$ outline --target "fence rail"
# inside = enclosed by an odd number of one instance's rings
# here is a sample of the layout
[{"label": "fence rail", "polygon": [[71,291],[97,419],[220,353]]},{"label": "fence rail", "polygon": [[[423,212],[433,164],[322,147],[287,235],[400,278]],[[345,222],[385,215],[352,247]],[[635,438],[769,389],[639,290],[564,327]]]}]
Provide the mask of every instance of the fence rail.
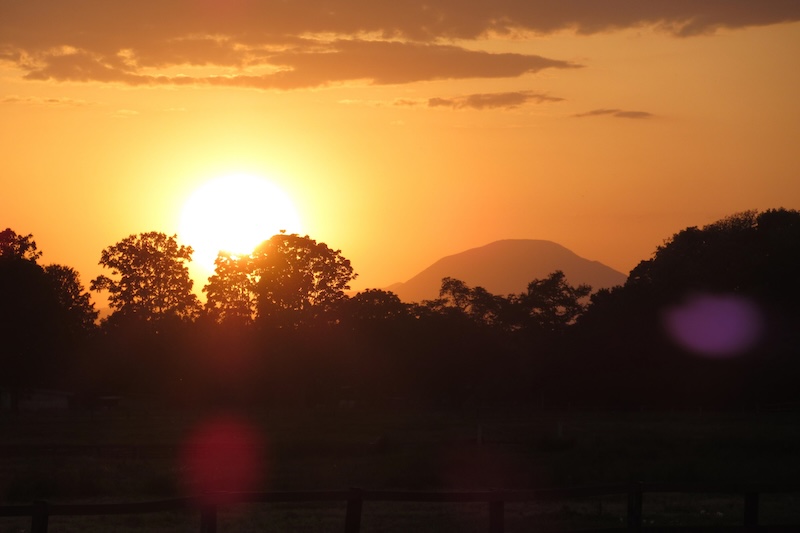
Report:
[{"label": "fence rail", "polygon": [[[354,488],[344,491],[279,492],[246,493],[210,495],[203,501],[220,501],[240,503],[341,502],[346,502],[346,510],[344,528],[345,533],[356,533],[360,532],[362,511],[365,502],[487,503],[489,533],[504,533],[505,502],[539,502],[568,499],[627,495],[627,524],[625,528],[605,529],[595,531],[642,531],[653,532],[686,531],[718,532],[755,531],[763,532],[798,531],[800,524],[780,526],[759,526],[759,503],[761,494],[800,493],[800,485],[788,486],[731,486],[659,484],[636,483],[629,485],[616,485],[518,491],[499,490],[454,492],[369,490]],[[652,527],[643,526],[643,497],[645,493],[695,493],[741,495],[743,503],[742,526]],[[196,499],[179,498],[148,502],[92,504],[53,504],[43,501],[36,501],[29,505],[0,506],[0,517],[31,517],[31,533],[47,533],[50,516],[143,514],[169,511],[192,510],[200,513],[200,533],[217,533],[217,509],[231,504],[200,504]]]}]

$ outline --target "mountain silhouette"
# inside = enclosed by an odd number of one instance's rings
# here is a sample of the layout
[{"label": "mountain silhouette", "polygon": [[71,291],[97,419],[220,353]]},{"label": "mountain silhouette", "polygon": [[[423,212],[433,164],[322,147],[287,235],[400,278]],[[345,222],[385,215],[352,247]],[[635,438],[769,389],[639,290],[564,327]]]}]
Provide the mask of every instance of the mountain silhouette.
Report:
[{"label": "mountain silhouette", "polygon": [[599,262],[583,258],[566,248],[554,242],[543,240],[518,239],[496,241],[487,245],[442,258],[404,283],[396,283],[386,288],[408,303],[438,298],[442,278],[451,277],[463,281],[470,287],[481,286],[491,293],[503,296],[525,292],[529,282],[546,277],[555,270],[563,271],[570,285],[588,284],[595,290],[624,284],[627,276]]}]

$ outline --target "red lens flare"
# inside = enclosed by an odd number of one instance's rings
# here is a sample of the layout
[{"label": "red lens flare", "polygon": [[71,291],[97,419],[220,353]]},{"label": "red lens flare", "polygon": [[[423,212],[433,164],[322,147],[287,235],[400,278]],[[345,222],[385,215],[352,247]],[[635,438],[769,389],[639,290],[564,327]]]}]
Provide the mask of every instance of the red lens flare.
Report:
[{"label": "red lens flare", "polygon": [[264,478],[264,459],[265,443],[253,426],[244,420],[235,416],[226,415],[213,418],[202,423],[190,436],[184,446],[181,456],[185,484],[190,495],[203,503],[229,503],[236,499],[235,493],[245,492],[258,490]]}]

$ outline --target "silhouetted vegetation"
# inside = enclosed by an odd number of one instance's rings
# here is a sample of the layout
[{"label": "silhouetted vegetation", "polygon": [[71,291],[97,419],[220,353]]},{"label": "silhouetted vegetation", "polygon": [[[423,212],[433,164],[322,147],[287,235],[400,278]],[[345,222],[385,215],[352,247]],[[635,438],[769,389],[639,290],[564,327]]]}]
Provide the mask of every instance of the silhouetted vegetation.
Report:
[{"label": "silhouetted vegetation", "polygon": [[[800,265],[800,212],[781,209],[758,213],[754,211],[733,215],[702,228],[690,227],[672,236],[649,258],[633,269],[624,287],[598,292],[576,328],[576,343],[593,351],[593,357],[581,359],[593,377],[592,383],[581,383],[579,389],[593,391],[593,396],[619,404],[629,404],[632,397],[641,398],[641,403],[666,407],[691,406],[717,407],[771,405],[799,401],[794,384],[800,372],[797,356],[800,288],[796,274]],[[706,335],[707,339],[682,338],[675,321],[684,317],[684,335]]]},{"label": "silhouetted vegetation", "polygon": [[342,253],[306,236],[279,234],[246,256],[220,255],[206,286],[207,304],[199,306],[186,267],[193,250],[177,244],[176,237],[154,232],[130,236],[102,251],[100,263],[112,273],[92,280],[91,289],[108,293],[112,312],[101,324],[76,271],[68,266],[37,264],[41,256],[31,235],[21,236],[9,229],[0,234],[0,298],[3,386],[59,386],[90,396],[123,395],[174,406],[254,405],[313,406],[365,403],[375,406],[432,405],[460,408],[513,404],[547,408],[698,408],[750,407],[800,402],[795,383],[800,374],[797,358],[800,290],[800,212],[781,209],[737,214],[702,228],[688,228],[675,234],[633,270],[624,286],[593,293],[587,285],[572,286],[560,270],[532,281],[521,294],[497,295],[454,278],[443,278],[439,299],[408,304],[389,291],[371,288],[349,297],[346,293],[356,273]]},{"label": "silhouetted vegetation", "polygon": [[69,267],[53,264],[42,267],[38,262],[42,255],[31,235],[19,235],[9,228],[0,232],[0,364],[1,386],[55,386],[64,383],[68,373],[75,372],[80,351],[87,345],[94,330],[97,313],[75,270]]},{"label": "silhouetted vegetation", "polygon": [[193,284],[185,263],[191,261],[192,247],[178,245],[175,235],[171,237],[159,232],[150,232],[130,236],[103,250],[99,264],[110,270],[117,279],[102,275],[91,281],[91,290],[108,292],[109,305],[113,310],[108,322],[115,323],[126,321],[157,322],[168,320],[190,320],[196,317],[200,308],[198,300],[192,291]]},{"label": "silhouetted vegetation", "polygon": [[247,324],[254,322],[271,327],[289,327],[335,319],[335,307],[346,298],[344,291],[349,288],[349,282],[356,277],[349,260],[345,259],[339,250],[335,250],[306,236],[281,233],[264,242],[251,255],[237,256],[221,253],[215,262],[216,270],[203,290],[208,294],[206,312],[219,323],[233,322]]}]

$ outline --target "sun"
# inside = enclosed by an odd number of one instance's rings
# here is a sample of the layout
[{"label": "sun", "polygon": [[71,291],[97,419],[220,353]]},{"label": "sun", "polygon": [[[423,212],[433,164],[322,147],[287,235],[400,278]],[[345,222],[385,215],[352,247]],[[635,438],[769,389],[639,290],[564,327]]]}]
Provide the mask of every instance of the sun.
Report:
[{"label": "sun", "polygon": [[236,254],[249,254],[258,244],[283,231],[290,233],[301,233],[300,217],[290,197],[272,182],[252,174],[230,174],[208,181],[195,190],[186,200],[181,213],[178,236],[181,242],[190,245],[194,249],[193,264],[213,273],[215,259],[220,251]]}]

